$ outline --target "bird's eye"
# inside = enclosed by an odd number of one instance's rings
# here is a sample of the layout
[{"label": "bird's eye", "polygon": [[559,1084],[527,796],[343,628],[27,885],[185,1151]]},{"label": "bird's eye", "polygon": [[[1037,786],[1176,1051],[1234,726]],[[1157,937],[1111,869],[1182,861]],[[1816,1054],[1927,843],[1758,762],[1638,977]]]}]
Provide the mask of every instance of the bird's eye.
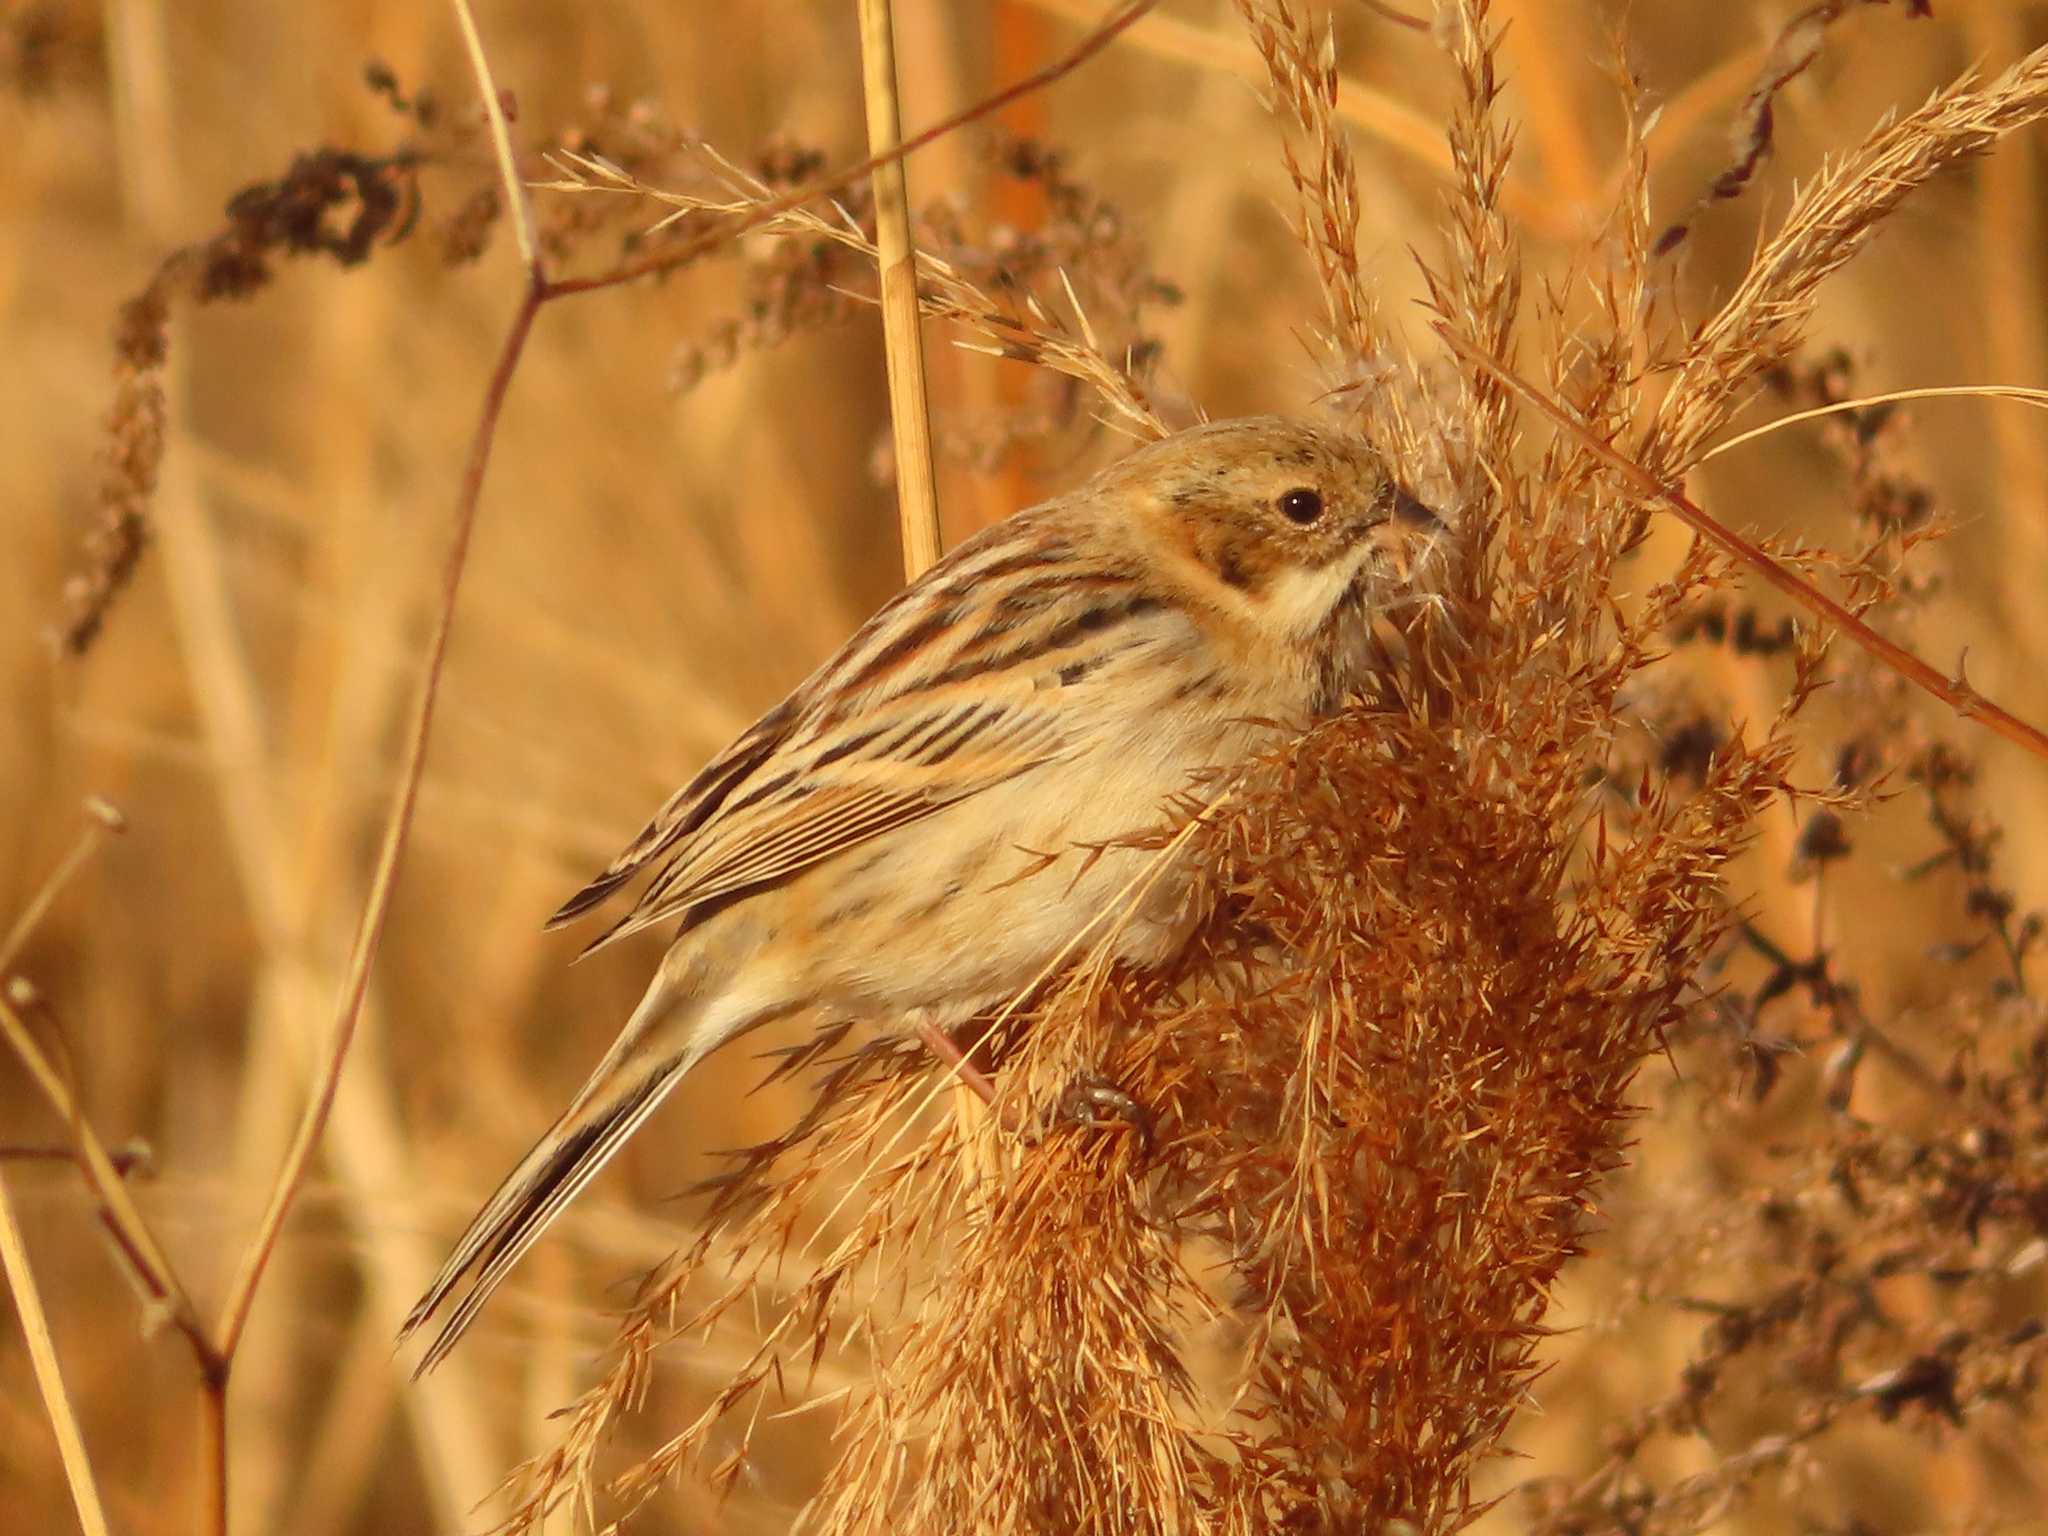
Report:
[{"label": "bird's eye", "polygon": [[1323,499],[1318,491],[1308,488],[1297,488],[1288,491],[1279,498],[1278,507],[1282,515],[1296,525],[1305,527],[1313,524],[1322,516],[1324,509]]}]

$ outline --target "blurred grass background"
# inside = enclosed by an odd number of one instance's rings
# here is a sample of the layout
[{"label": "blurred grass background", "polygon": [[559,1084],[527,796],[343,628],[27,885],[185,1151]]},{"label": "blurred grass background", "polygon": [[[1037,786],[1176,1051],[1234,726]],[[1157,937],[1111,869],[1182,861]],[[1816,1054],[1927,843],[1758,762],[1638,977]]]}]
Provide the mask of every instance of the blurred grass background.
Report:
[{"label": "blurred grass background", "polygon": [[[140,1193],[204,1311],[216,1307],[295,1120],[361,900],[430,610],[461,458],[519,275],[502,232],[480,266],[450,270],[420,240],[380,252],[363,272],[292,266],[250,303],[178,312],[157,544],[89,657],[58,663],[42,640],[95,495],[115,312],[169,248],[211,232],[227,196],[319,143],[381,152],[405,129],[361,81],[372,55],[455,107],[473,97],[450,16],[432,4],[10,3],[4,17],[0,184],[0,549],[0,877],[9,921],[76,837],[87,793],[112,800],[131,827],[71,886],[22,957],[101,1134],[147,1141],[156,1169]],[[709,1169],[703,1151],[765,1135],[800,1102],[785,1088],[741,1096],[760,1068],[738,1055],[704,1069],[519,1276],[449,1367],[412,1387],[390,1340],[448,1238],[559,1105],[639,994],[657,939],[567,968],[578,942],[538,924],[707,755],[832,648],[898,581],[893,497],[874,472],[887,424],[878,326],[870,317],[745,357],[679,399],[666,386],[674,353],[735,305],[732,271],[719,267],[550,307],[510,391],[410,856],[318,1174],[264,1287],[236,1375],[231,1449],[237,1530],[448,1530],[545,1431],[609,1331],[598,1300],[673,1244],[677,1190]],[[1171,0],[1099,61],[1004,115],[1120,209],[1184,302],[1154,317],[1165,343],[1161,396],[1218,414],[1305,409],[1323,386],[1297,336],[1316,317],[1312,274],[1288,232],[1278,138],[1249,86],[1257,65],[1227,4]],[[1659,221],[1683,214],[1730,158],[1727,131],[1769,42],[1800,5],[1501,0],[1521,154],[1510,195],[1538,272],[1595,274],[1623,123],[1608,76],[1617,39],[1664,114],[1653,136]],[[536,135],[585,113],[591,87],[646,100],[736,156],[785,138],[848,161],[864,152],[853,5],[804,0],[736,6],[484,1],[478,18],[523,127]],[[1826,296],[1816,337],[1850,349],[1862,390],[1989,381],[2045,386],[2042,142],[2031,137],[1915,202]],[[186,1530],[196,1503],[192,1362],[175,1338],[142,1339],[126,1284],[62,1166],[6,1165],[116,1529]],[[2048,711],[2048,432],[2019,408],[1971,400],[1916,407],[1916,454],[1961,524],[1925,647],[2033,720]],[[1799,177],[1894,106],[2048,40],[2048,3],[1944,0],[1927,21],[1894,7],[1852,10],[1778,106],[1778,151],[1747,198],[1702,217],[1669,297],[1701,314]],[[1687,1115],[1681,1097],[1609,1203],[1617,1238],[1572,1272],[1551,1321],[1568,1327],[1502,1480],[1584,1467],[1608,1422],[1667,1386],[1698,1336],[1698,1317],[1629,1303],[1626,1232],[1669,1206],[1669,1191],[1777,1128]],[[1451,84],[1429,37],[1338,5],[1366,204],[1365,243],[1397,316],[1417,292],[1407,248],[1437,249],[1438,115]],[[1099,17],[1093,0],[898,0],[907,126],[917,127],[1041,65]],[[1793,824],[1780,816],[1753,907],[1833,949],[1881,1008],[1938,1000],[1927,887],[1785,884]],[[1738,526],[1828,541],[1844,532],[1838,476],[1812,434],[1792,431],[1715,463],[1705,499]],[[1909,1460],[1846,1436],[1817,1506],[1900,1529],[1942,1525],[1982,1467],[1931,1451]],[[63,1530],[72,1515],[18,1332],[0,1328],[0,1496],[19,1530]],[[794,1421],[723,1509],[686,1486],[643,1529],[780,1530],[830,1450],[818,1415]],[[950,537],[1061,487],[1116,448],[1106,434],[1087,453],[1016,451],[993,471],[941,465]],[[2003,873],[2029,905],[2048,900],[2048,799],[2014,752],[1985,743],[1986,800],[2008,829]],[[912,163],[912,193],[1029,225],[1032,201],[990,176],[972,130]],[[937,348],[940,429],[1017,407],[1019,366]],[[0,1142],[53,1145],[64,1137],[10,1062],[0,1063]],[[716,1352],[665,1362],[647,1434],[720,1367]],[[1732,715],[1762,715],[1769,685],[1734,667],[1720,680]],[[1788,1506],[1763,1500],[1744,1528],[1792,1529]]]}]

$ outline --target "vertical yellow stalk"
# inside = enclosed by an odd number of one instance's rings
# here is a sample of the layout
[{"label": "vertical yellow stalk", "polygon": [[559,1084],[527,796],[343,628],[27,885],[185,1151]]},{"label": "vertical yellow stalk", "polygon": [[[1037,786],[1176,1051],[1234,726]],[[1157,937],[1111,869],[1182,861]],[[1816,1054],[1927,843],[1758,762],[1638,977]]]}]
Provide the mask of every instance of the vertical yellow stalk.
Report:
[{"label": "vertical yellow stalk", "polygon": [[[902,547],[906,580],[916,580],[943,552],[930,439],[926,382],[904,161],[898,158],[876,168],[871,178],[876,211],[876,242]],[[901,123],[891,0],[858,0],[870,154],[883,155],[901,143]],[[962,1135],[971,1142],[985,1118],[983,1104],[967,1082],[955,1082],[955,1115]]]},{"label": "vertical yellow stalk", "polygon": [[[904,165],[899,159],[876,168],[871,179],[876,208],[879,278],[901,529],[906,577],[913,580],[940,557],[940,531],[928,422],[925,377]],[[895,148],[901,139],[891,0],[858,0],[870,152],[879,155]]]}]

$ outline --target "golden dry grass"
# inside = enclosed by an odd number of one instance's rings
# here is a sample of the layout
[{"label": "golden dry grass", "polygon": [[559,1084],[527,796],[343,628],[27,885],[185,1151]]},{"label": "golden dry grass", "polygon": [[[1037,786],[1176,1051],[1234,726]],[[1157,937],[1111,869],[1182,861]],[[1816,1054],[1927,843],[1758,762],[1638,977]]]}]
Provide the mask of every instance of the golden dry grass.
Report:
[{"label": "golden dry grass", "polygon": [[[880,1194],[838,1202],[883,1102],[926,1086],[886,1077],[813,1147],[792,1260],[748,1281],[721,1326],[608,1375],[600,1353],[639,1273],[692,1241],[711,1150],[779,1136],[811,1100],[802,1075],[748,1096],[758,1061],[710,1065],[534,1259],[442,1373],[414,1387],[389,1341],[446,1240],[617,1027],[652,954],[636,947],[576,969],[537,923],[684,774],[838,641],[899,578],[882,360],[859,253],[766,234],[670,280],[550,304],[507,397],[407,862],[331,1125],[239,1348],[227,1440],[236,1531],[458,1530],[510,1465],[560,1444],[556,1406],[639,1398],[596,1457],[601,1479],[662,1474],[634,1529],[781,1530],[819,1490],[838,1528],[1251,1529],[1457,1524],[1472,1467],[1491,1530],[2042,1528],[2040,1370],[2048,1214],[2041,962],[2012,959],[2048,889],[2044,771],[1838,646],[1786,734],[1767,735],[1799,681],[1777,600],[1743,588],[1494,385],[1465,394],[1418,298],[1503,358],[1518,254],[1527,264],[1514,366],[1674,473],[1717,431],[1853,391],[1991,380],[2044,387],[2039,128],[1888,206],[1930,145],[2011,127],[2014,113],[1966,103],[1872,166],[1843,160],[1887,115],[2048,42],[2048,4],[1844,5],[1774,104],[1775,150],[1736,199],[1700,201],[1742,152],[1745,91],[1805,45],[1800,5],[1496,3],[1501,100],[1480,112],[1483,36],[1339,5],[1334,89],[1315,78],[1321,9],[1189,0],[1001,120],[1031,151],[972,128],[914,161],[910,189],[960,286],[940,289],[974,339],[1061,369],[934,347],[941,505],[953,539],[1114,453],[1095,386],[1127,391],[1118,419],[1306,409],[1342,382],[1462,512],[1468,561],[1396,709],[1352,718],[1268,766],[1204,839],[1239,908],[1163,992],[1110,977],[1051,999],[1010,1076],[1031,1105],[1099,1062],[1165,1112],[1155,1161],[1109,1135],[958,1151],[996,1128],[925,1115]],[[148,1143],[134,1193],[201,1314],[216,1313],[259,1215],[330,1020],[392,787],[464,447],[519,279],[502,227],[476,264],[452,264],[493,184],[453,17],[370,1],[290,7],[16,6],[4,22],[6,438],[7,919],[30,904],[104,795],[128,823],[61,892],[10,967],[22,1012],[108,1144]],[[1694,473],[1689,491],[1932,659],[2035,721],[2048,717],[2048,463],[2039,416],[2007,403],[1940,401],[1769,436]],[[863,152],[854,8],[622,5],[480,13],[523,142],[589,151],[670,192],[715,190],[679,124],[776,187]],[[170,250],[214,235],[225,199],[319,145],[381,155],[422,142],[418,225],[356,270],[292,260],[245,303],[174,304],[151,545],[88,655],[56,660],[44,642],[101,508],[115,318]],[[111,1528],[188,1530],[202,1507],[199,1398],[189,1350],[135,1294],[62,1160],[0,1162]],[[959,7],[898,4],[909,127],[1041,66],[1100,16],[1078,0]],[[834,1301],[890,1333],[833,1338],[817,1369],[700,1421],[826,1259],[889,1245]],[[0,1331],[0,1490],[40,1530],[77,1518],[21,1327]],[[538,194],[556,270],[603,271],[665,210],[618,194]],[[0,1061],[0,1139],[16,1152],[72,1142],[11,1053]],[[1862,792],[1883,769],[1892,799],[1842,809],[1843,855],[1813,804],[1762,806],[1775,779]],[[443,105],[427,126],[362,85],[372,54]],[[1637,201],[1618,45],[1653,109]],[[716,1300],[739,1225],[713,1237],[681,1308]],[[1766,385],[1780,323],[1811,301],[1810,347]],[[1278,970],[1245,933],[1284,935],[1302,961]],[[899,1435],[940,1469],[902,1484]],[[1302,1027],[1371,1019],[1369,1046]],[[1009,272],[1045,301],[1037,322],[1001,286]],[[1223,1411],[1249,1359],[1251,1420]],[[1059,302],[1069,272],[1100,345]],[[1677,219],[1691,231],[1672,257],[1645,251]]]}]

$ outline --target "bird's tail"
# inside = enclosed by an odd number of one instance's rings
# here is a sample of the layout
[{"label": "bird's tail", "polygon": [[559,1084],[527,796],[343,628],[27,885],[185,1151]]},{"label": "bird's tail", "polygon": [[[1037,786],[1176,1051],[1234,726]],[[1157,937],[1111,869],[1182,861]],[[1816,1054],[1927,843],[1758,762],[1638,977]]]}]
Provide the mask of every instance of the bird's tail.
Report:
[{"label": "bird's tail", "polygon": [[672,948],[624,1029],[564,1113],[511,1172],[476,1217],[401,1328],[401,1343],[420,1329],[460,1293],[414,1370],[417,1378],[445,1358],[516,1263],[693,1068],[721,1046],[755,1028],[794,1011],[796,1003],[765,986],[775,978],[761,974],[751,989],[710,973],[689,949]]},{"label": "bird's tail", "polygon": [[475,1218],[400,1330],[401,1343],[427,1324],[461,1291],[415,1368],[415,1378],[428,1372],[448,1354],[520,1258],[699,1062],[729,1041],[794,1009],[786,997],[715,982],[681,946],[670,952],[623,1031],[566,1110],[506,1178]]},{"label": "bird's tail", "polygon": [[401,1343],[433,1318],[467,1280],[467,1285],[419,1360],[413,1375],[423,1376],[448,1354],[519,1259],[650,1115],[703,1053],[687,1051],[643,1064],[607,1060],[564,1113],[513,1170],[479,1212],[400,1330]]}]

